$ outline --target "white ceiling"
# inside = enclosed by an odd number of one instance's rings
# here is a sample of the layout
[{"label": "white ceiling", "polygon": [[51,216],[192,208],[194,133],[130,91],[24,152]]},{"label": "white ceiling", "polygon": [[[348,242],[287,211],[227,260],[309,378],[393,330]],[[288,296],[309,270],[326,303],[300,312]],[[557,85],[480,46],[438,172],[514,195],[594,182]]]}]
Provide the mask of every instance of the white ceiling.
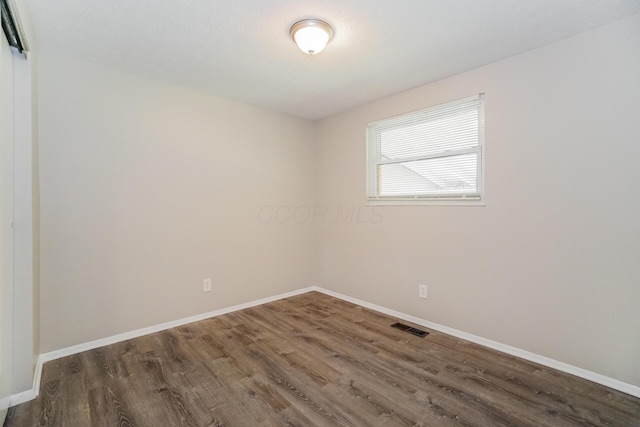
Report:
[{"label": "white ceiling", "polygon": [[[38,49],[64,51],[73,56],[151,78],[194,88],[225,97],[313,119],[321,118],[373,100],[505,58],[640,12],[640,0],[207,0],[28,0]],[[320,55],[309,57],[298,50],[289,37],[289,26],[303,18],[321,18],[334,27],[335,37]]]}]

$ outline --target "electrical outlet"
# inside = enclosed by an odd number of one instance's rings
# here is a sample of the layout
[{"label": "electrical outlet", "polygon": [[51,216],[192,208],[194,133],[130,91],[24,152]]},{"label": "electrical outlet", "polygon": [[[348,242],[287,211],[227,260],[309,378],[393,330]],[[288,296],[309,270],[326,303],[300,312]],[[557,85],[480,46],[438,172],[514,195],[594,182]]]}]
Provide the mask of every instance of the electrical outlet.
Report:
[{"label": "electrical outlet", "polygon": [[212,280],[210,279],[205,279],[203,282],[203,292],[211,292],[212,290]]},{"label": "electrical outlet", "polygon": [[427,285],[425,284],[419,284],[419,297],[425,299],[427,299]]}]

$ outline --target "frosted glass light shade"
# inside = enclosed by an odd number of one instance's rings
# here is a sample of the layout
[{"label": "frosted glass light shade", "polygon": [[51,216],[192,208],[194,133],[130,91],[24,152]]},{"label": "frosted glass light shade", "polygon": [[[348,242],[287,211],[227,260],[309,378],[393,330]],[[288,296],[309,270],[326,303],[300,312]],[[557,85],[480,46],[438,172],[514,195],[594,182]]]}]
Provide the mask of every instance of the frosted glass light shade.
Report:
[{"label": "frosted glass light shade", "polygon": [[316,54],[322,51],[333,36],[333,32],[330,26],[324,21],[313,19],[308,19],[299,21],[292,26],[290,32],[293,40],[303,52],[311,55]]}]

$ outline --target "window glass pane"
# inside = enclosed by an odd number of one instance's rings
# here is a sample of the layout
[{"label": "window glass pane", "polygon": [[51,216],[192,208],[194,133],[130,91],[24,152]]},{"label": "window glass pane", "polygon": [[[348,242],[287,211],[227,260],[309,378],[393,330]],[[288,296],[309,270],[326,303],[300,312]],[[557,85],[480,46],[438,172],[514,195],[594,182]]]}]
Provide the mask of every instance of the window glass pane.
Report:
[{"label": "window glass pane", "polygon": [[472,108],[457,111],[450,115],[437,117],[426,122],[405,124],[398,127],[380,130],[380,152],[382,161],[407,158],[444,152],[448,150],[457,150],[470,148],[478,145],[478,114],[477,105]]},{"label": "window glass pane", "polygon": [[412,196],[477,194],[477,152],[468,154],[437,158],[378,166],[378,195],[383,196]]}]

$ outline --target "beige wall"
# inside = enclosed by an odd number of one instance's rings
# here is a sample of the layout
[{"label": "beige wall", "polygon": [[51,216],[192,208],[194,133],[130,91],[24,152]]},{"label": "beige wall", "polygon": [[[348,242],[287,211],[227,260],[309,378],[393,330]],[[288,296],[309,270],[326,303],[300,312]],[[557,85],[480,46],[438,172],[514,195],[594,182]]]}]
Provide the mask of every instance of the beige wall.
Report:
[{"label": "beige wall", "polygon": [[13,59],[11,51],[5,37],[0,34],[0,421],[3,425],[12,392],[12,378],[13,368],[12,357],[14,336],[13,329],[13,258],[13,233],[10,226],[13,220],[13,197],[14,193],[13,170],[14,145],[13,120]]},{"label": "beige wall", "polygon": [[[28,51],[26,56],[10,51],[5,38],[1,36],[3,58],[1,62],[2,103],[2,145],[9,155],[2,154],[2,197],[1,209],[8,218],[3,218],[2,241],[3,250],[2,263],[3,280],[1,294],[2,339],[0,340],[2,397],[10,375],[10,395],[32,389],[34,371],[39,351],[39,335],[37,326],[39,311],[37,303],[38,283],[38,223],[37,162],[33,159],[37,156],[36,121],[34,115],[36,95],[35,84],[35,47],[28,8],[24,0],[15,0],[11,4],[14,17],[21,28],[22,40]],[[8,229],[9,222],[13,222],[13,232]],[[6,239],[8,231],[10,239]]]},{"label": "beige wall", "polygon": [[[640,386],[640,309],[640,265],[640,201],[635,197],[640,153],[640,129],[636,124],[640,107],[640,17],[636,17],[448,79],[408,91],[315,123],[136,77],[52,53],[39,56],[41,224],[41,352],[45,352],[315,284],[377,304],[581,367]],[[365,203],[365,123],[478,93],[486,92],[486,207],[367,207]],[[429,284],[429,300],[417,299],[417,283]],[[202,294],[202,278],[212,277],[215,292]]]},{"label": "beige wall", "polygon": [[[39,89],[41,213],[41,352],[45,352],[305,287],[314,284],[313,226],[309,223],[277,223],[258,218],[262,206],[313,205],[315,185],[315,151],[313,122],[125,74],[50,52],[39,56]],[[202,293],[202,280],[212,277],[214,292]]]},{"label": "beige wall", "polygon": [[[331,212],[360,210],[360,218],[331,217],[318,224],[319,285],[367,301],[526,350],[640,386],[640,201],[638,194],[640,145],[640,15],[619,23],[456,76],[384,99],[318,122],[318,203]],[[365,206],[365,124],[369,122],[478,93],[486,92],[486,207],[384,207],[375,212]],[[417,298],[417,284],[429,284],[429,300]]]},{"label": "beige wall", "polygon": [[14,308],[13,306],[14,330],[12,380],[12,392],[17,393],[31,389],[37,358],[39,354],[39,307],[38,303],[39,285],[39,236],[38,232],[39,222],[38,193],[37,124],[36,107],[37,103],[36,70],[36,47],[27,3],[23,0],[14,1],[28,51],[26,56],[14,55],[13,65],[14,91],[14,218],[15,225],[14,238]]}]

